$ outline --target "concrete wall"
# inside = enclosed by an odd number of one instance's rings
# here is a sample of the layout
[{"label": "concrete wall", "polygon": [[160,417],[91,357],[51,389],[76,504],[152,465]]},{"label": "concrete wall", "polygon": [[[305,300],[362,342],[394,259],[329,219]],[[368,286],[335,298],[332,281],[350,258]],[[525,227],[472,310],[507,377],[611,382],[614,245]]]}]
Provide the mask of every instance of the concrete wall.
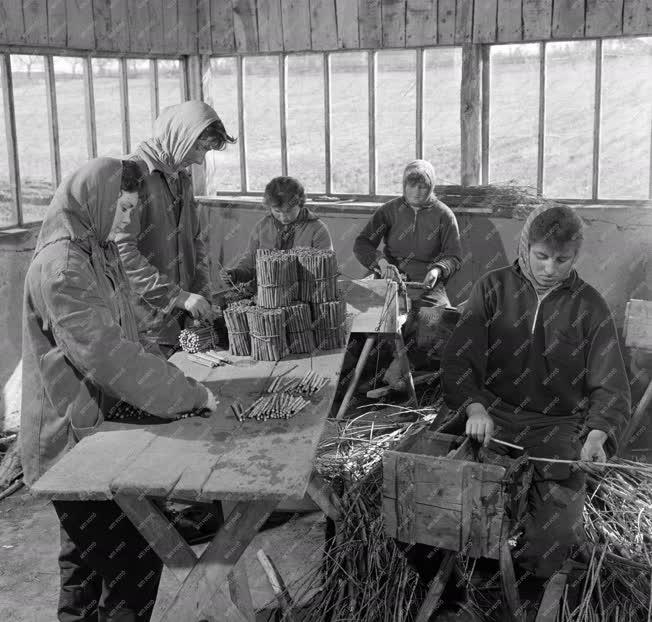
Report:
[{"label": "concrete wall", "polygon": [[[578,266],[581,276],[603,293],[615,316],[618,326],[622,326],[625,304],[630,298],[652,299],[652,209],[638,208],[592,208],[577,208],[586,223],[584,250]],[[17,420],[16,391],[20,383],[15,371],[21,360],[21,320],[24,277],[34,249],[38,228],[21,233],[0,233],[0,366],[0,386],[4,388],[0,403],[0,430],[15,427]],[[449,295],[454,303],[465,299],[474,280],[486,271],[513,261],[522,221],[469,211],[458,214],[464,253],[463,267],[448,285]],[[250,201],[246,204],[212,199],[202,202],[210,229],[210,240],[214,275],[222,264],[228,264],[245,246],[253,226],[263,214],[262,208]],[[343,274],[353,277],[363,277],[365,272],[352,255],[353,241],[374,208],[373,204],[319,205],[314,209],[325,221],[331,232]],[[224,286],[215,278],[216,289]]]}]

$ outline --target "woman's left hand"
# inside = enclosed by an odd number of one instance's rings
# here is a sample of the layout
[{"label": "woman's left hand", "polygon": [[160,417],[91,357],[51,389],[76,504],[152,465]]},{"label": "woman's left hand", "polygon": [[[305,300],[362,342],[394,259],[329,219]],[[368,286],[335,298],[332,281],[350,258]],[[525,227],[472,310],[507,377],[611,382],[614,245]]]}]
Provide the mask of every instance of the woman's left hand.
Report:
[{"label": "woman's left hand", "polygon": [[583,465],[580,462],[580,468],[588,467],[588,470],[596,469],[600,470],[604,467],[593,466],[590,464],[594,462],[603,463],[607,461],[606,453],[603,446],[607,438],[607,434],[600,430],[591,430],[588,435],[581,451],[580,460],[589,464]]},{"label": "woman's left hand", "polygon": [[424,287],[428,289],[433,289],[438,281],[441,275],[441,270],[438,266],[430,270],[426,275],[423,282]]}]

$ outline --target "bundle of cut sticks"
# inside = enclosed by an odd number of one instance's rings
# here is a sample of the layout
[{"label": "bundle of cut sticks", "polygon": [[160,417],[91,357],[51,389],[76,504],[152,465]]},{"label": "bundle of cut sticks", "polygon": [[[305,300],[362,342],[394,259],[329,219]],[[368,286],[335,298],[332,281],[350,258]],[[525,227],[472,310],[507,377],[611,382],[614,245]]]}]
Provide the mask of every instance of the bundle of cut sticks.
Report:
[{"label": "bundle of cut sticks", "polygon": [[307,371],[302,378],[296,377],[292,377],[284,378],[280,376],[274,379],[267,388],[267,393],[283,392],[301,394],[305,393],[310,394],[315,393],[322,389],[328,382],[328,378],[322,376],[313,371]]},{"label": "bundle of cut sticks", "polygon": [[251,300],[245,299],[229,304],[224,311],[224,317],[229,337],[229,350],[231,354],[238,356],[249,356],[251,353],[250,340],[250,333],[247,315],[247,311],[253,304]]},{"label": "bundle of cut sticks", "polygon": [[285,320],[288,345],[290,353],[310,353],[314,348],[314,340],[312,330],[310,307],[306,304],[296,304],[284,308],[285,314]]},{"label": "bundle of cut sticks", "polygon": [[296,248],[295,251],[298,262],[299,294],[299,299],[306,302],[318,303],[337,300],[338,290],[337,284],[338,268],[336,256],[334,250],[325,250],[313,248]]},{"label": "bundle of cut sticks", "polygon": [[196,353],[215,348],[217,345],[217,335],[212,322],[210,323],[203,323],[195,327],[182,330],[179,336],[179,344],[185,352]]},{"label": "bundle of cut sticks", "polygon": [[340,348],[344,346],[346,341],[346,303],[341,300],[329,302],[317,303],[311,303],[313,319],[313,325],[317,348],[324,350]]},{"label": "bundle of cut sticks", "polygon": [[270,309],[259,307],[248,307],[247,312],[247,320],[250,328],[251,346],[251,355],[255,360],[270,361],[277,361],[287,354],[286,334],[283,309],[274,308]]},{"label": "bundle of cut sticks", "polygon": [[258,421],[266,421],[270,419],[288,419],[293,417],[311,402],[301,396],[283,392],[259,397],[248,409],[244,410],[238,402],[231,405],[231,408],[239,422],[248,419],[254,419]]},{"label": "bundle of cut sticks", "polygon": [[261,307],[272,308],[280,308],[289,305],[297,296],[297,257],[294,252],[266,249],[258,249],[256,259],[257,291],[257,302]]}]

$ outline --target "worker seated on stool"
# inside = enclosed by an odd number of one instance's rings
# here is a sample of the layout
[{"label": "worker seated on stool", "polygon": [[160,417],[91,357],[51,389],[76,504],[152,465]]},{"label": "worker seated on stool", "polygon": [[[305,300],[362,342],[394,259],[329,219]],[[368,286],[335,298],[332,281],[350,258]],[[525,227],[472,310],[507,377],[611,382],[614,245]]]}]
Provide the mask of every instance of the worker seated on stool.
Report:
[{"label": "worker seated on stool", "polygon": [[288,250],[299,247],[309,247],[326,250],[332,250],[332,241],[328,230],[324,222],[305,207],[305,191],[301,183],[293,177],[274,177],[266,186],[263,200],[263,204],[270,212],[255,225],[250,237],[246,251],[241,255],[235,265],[220,272],[221,278],[228,283],[241,283],[250,281],[255,277],[256,251],[262,249]]},{"label": "worker seated on stool", "polygon": [[[403,176],[403,196],[387,202],[378,209],[356,239],[353,250],[359,262],[379,277],[400,280],[402,274],[406,276],[405,280],[423,282],[425,293],[415,302],[415,306],[445,306],[449,304],[444,285],[459,268],[461,261],[461,248],[458,224],[453,211],[435,196],[435,173],[432,164],[424,160],[415,160],[406,166]],[[397,385],[402,377],[396,360],[385,375],[385,381],[391,385]],[[382,240],[384,244],[383,252],[377,249]],[[406,329],[406,338],[411,331],[409,325]]]},{"label": "worker seated on stool", "polygon": [[[585,473],[575,465],[555,463],[555,459],[605,462],[617,449],[619,434],[630,412],[630,390],[612,316],[603,297],[573,270],[582,241],[582,221],[569,206],[543,206],[530,213],[521,233],[516,263],[487,273],[474,286],[461,317],[444,352],[443,396],[449,408],[465,419],[461,431],[488,446],[493,437],[524,447],[529,456],[554,459],[550,462],[535,462],[523,540],[512,554],[518,567],[539,578],[550,577],[561,565],[574,545],[579,545],[584,538],[583,509],[585,494]],[[504,452],[505,447],[491,442],[491,450]]]}]

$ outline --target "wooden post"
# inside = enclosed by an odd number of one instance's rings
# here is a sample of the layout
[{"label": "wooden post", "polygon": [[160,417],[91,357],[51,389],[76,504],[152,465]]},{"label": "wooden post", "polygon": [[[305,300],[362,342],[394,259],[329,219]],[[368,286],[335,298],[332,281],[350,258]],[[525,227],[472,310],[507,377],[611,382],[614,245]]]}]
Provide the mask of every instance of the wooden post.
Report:
[{"label": "wooden post", "polygon": [[460,112],[461,130],[461,186],[477,185],[480,181],[481,163],[481,115],[482,111],[481,92],[481,46],[476,44],[463,44],[461,94],[461,108]]},{"label": "wooden post", "polygon": [[[203,101],[203,80],[204,70],[210,71],[210,58],[197,55],[188,56],[187,63],[187,72],[188,94],[188,99]],[[206,167],[205,162],[201,165],[192,165],[192,169],[193,191],[195,196],[206,196]]]},{"label": "wooden post", "polygon": [[288,176],[288,162],[287,139],[287,91],[286,87],[287,79],[287,54],[279,54],[279,106],[280,128],[281,150],[281,171],[283,176]]},{"label": "wooden post", "polygon": [[160,108],[159,85],[158,62],[156,59],[150,59],[149,63],[150,75],[150,106],[152,126],[152,132],[154,127],[154,123],[159,114]]},{"label": "wooden post", "polygon": [[481,183],[486,186],[489,182],[490,156],[490,104],[491,82],[491,49],[489,45],[482,45],[482,52],[481,108]]},{"label": "wooden post", "polygon": [[53,57],[49,55],[44,57],[45,63],[45,71],[47,98],[51,162],[52,180],[56,188],[61,183],[61,168],[58,119],[55,77],[53,63]]},{"label": "wooden post", "polygon": [[13,82],[10,58],[10,54],[1,54],[0,59],[0,84],[3,96],[5,129],[7,139],[8,169],[12,197],[16,210],[16,224],[20,226],[23,224],[22,200],[17,141],[15,110],[13,94]]},{"label": "wooden post", "polygon": [[128,87],[128,70],[126,58],[121,58],[119,62],[120,64],[120,87],[121,109],[122,148],[124,154],[129,153],[131,148],[130,141],[130,127],[129,110]]},{"label": "wooden post", "polygon": [[94,94],[92,58],[88,55],[84,60],[83,72],[84,78],[84,92],[86,116],[86,126],[87,150],[89,159],[97,157],[97,141],[96,120]]}]

